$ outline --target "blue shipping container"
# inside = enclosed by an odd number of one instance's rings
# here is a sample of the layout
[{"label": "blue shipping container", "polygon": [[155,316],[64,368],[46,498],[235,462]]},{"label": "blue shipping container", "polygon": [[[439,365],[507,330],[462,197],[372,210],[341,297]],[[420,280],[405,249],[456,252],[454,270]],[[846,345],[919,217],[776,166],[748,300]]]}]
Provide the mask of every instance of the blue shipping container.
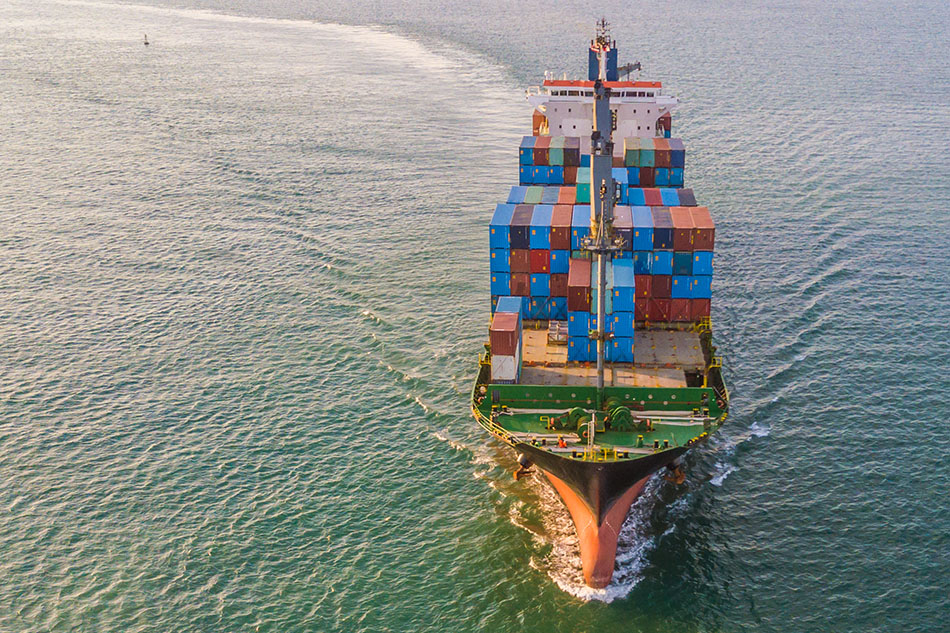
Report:
[{"label": "blue shipping container", "polygon": [[580,167],[585,167],[590,168],[590,161],[591,157],[590,154],[581,154]]},{"label": "blue shipping container", "polygon": [[551,205],[557,204],[559,195],[559,187],[547,187],[542,191],[542,196],[541,203]]},{"label": "blue shipping container", "polygon": [[682,187],[684,184],[684,169],[680,167],[674,167],[670,169],[670,185],[673,187]]},{"label": "blue shipping container", "polygon": [[510,204],[523,204],[527,190],[527,186],[512,186],[507,202]]},{"label": "blue shipping container", "polygon": [[552,250],[550,253],[550,270],[551,274],[567,274],[569,271],[570,251],[566,250]]},{"label": "blue shipping container", "polygon": [[612,168],[612,176],[613,180],[622,184],[627,184],[628,181],[627,176],[628,169],[624,168],[618,168],[614,167],[616,168]]},{"label": "blue shipping container", "polygon": [[519,185],[530,185],[534,184],[534,167],[530,166],[525,166],[523,165],[519,167]]},{"label": "blue shipping container", "polygon": [[631,206],[640,206],[645,205],[645,196],[642,188],[631,188],[628,193],[628,200],[627,204]]},{"label": "blue shipping container", "polygon": [[546,250],[550,249],[550,237],[553,206],[549,205],[536,205],[532,213],[531,222],[529,230],[529,248]]},{"label": "blue shipping container", "polygon": [[657,167],[659,168],[655,168],[654,175],[654,185],[657,187],[664,187],[669,186],[670,182],[669,175],[669,169],[667,168]]},{"label": "blue shipping container", "polygon": [[652,250],[633,251],[634,275],[648,275],[652,273],[653,254]]},{"label": "blue shipping container", "polygon": [[516,313],[520,316],[522,313],[522,304],[523,298],[521,297],[505,296],[497,297],[497,304],[494,311],[501,312]]},{"label": "blue shipping container", "polygon": [[589,338],[583,337],[569,337],[568,344],[568,361],[577,362],[590,362],[590,346],[591,342]]},{"label": "blue shipping container", "polygon": [[627,168],[627,182],[630,187],[634,186],[639,185],[639,167],[632,168]]},{"label": "blue shipping container", "polygon": [[651,275],[672,275],[673,271],[673,255],[672,251],[653,251]]},{"label": "blue shipping container", "polygon": [[490,250],[490,272],[495,273],[510,273],[510,268],[509,257],[510,251],[507,249],[493,249]]},{"label": "blue shipping container", "polygon": [[549,312],[549,318],[556,320],[563,321],[567,319],[567,297],[550,297],[548,301],[550,309]]},{"label": "blue shipping container", "polygon": [[634,313],[631,311],[618,312],[614,311],[611,316],[612,324],[611,330],[616,337],[634,337]]},{"label": "blue shipping container", "polygon": [[691,287],[690,298],[699,299],[711,299],[711,287],[712,277],[708,275],[700,275],[691,277],[692,282]]},{"label": "blue shipping container", "polygon": [[548,319],[548,308],[546,298],[536,298],[532,297],[529,302],[528,317],[530,319],[537,320]]},{"label": "blue shipping container", "polygon": [[634,359],[634,338],[632,337],[618,337],[611,340],[608,343],[605,356],[609,362],[633,363]]},{"label": "blue shipping container", "polygon": [[533,165],[533,148],[537,137],[533,136],[524,136],[519,149],[519,163],[522,165]]},{"label": "blue shipping container", "polygon": [[588,205],[574,205],[573,210],[571,240],[571,245],[573,250],[581,250],[581,240],[589,235],[591,220],[591,207]]},{"label": "blue shipping container", "polygon": [[498,204],[491,220],[489,229],[490,237],[490,248],[508,248],[509,244],[509,226],[514,211],[515,205],[511,204]]},{"label": "blue shipping container", "polygon": [[[548,297],[550,294],[550,275],[545,273],[532,273],[530,276],[530,288],[532,297]],[[535,317],[538,318],[548,318],[546,317]]]},{"label": "blue shipping container", "polygon": [[616,287],[613,291],[613,306],[617,311],[632,312],[635,310],[635,299],[636,291],[634,287]]},{"label": "blue shipping container", "polygon": [[623,287],[630,288],[635,287],[634,270],[634,265],[632,260],[613,260],[613,288]]},{"label": "blue shipping container", "polygon": [[567,313],[568,331],[568,335],[572,337],[584,337],[588,336],[589,330],[589,313],[585,311],[581,312],[573,311]]},{"label": "blue shipping container", "polygon": [[[663,205],[668,207],[679,206],[679,198],[677,190],[672,188],[660,189],[660,191]],[[673,184],[671,179],[670,184]]]},{"label": "blue shipping container", "polygon": [[691,274],[696,275],[713,275],[713,252],[709,251],[695,251],[693,254],[693,265]]},{"label": "blue shipping container", "polygon": [[510,275],[506,273],[491,273],[490,293],[496,295],[509,295]]},{"label": "blue shipping container", "polygon": [[691,298],[691,277],[689,276],[674,275],[672,279],[671,298],[676,299]]},{"label": "blue shipping container", "polygon": [[552,166],[547,168],[548,170],[546,183],[556,185],[564,185],[564,170],[563,166]]}]

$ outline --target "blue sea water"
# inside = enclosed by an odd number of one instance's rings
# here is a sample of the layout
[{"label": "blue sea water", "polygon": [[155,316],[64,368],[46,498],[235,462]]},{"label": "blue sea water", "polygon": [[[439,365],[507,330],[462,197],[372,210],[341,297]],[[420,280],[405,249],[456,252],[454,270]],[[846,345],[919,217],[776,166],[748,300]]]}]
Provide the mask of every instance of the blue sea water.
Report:
[{"label": "blue sea water", "polygon": [[[6,0],[0,14],[0,631],[943,631],[950,608],[950,377],[950,233],[946,216],[950,198],[950,10],[945,2],[657,2],[631,3],[347,2],[189,0],[130,4],[60,0]],[[673,129],[688,145],[687,180],[718,221],[713,318],[733,397],[730,421],[713,443],[692,453],[685,486],[653,481],[624,526],[615,583],[602,593],[583,588],[569,516],[539,481],[512,482],[513,456],[484,435],[468,416],[466,399],[488,320],[487,220],[517,176],[517,142],[531,122],[522,92],[547,70],[581,74],[595,18],[612,20],[623,61],[636,60],[682,100]]]}]

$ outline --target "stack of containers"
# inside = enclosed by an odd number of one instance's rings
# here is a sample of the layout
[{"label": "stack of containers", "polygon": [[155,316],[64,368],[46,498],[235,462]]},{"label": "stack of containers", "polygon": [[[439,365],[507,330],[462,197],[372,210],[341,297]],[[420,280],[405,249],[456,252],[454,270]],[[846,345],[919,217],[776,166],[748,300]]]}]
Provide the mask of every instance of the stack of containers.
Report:
[{"label": "stack of containers", "polygon": [[[525,136],[518,151],[523,183],[512,188],[506,203],[497,206],[490,225],[491,294],[493,311],[500,296],[520,297],[522,318],[568,320],[575,349],[569,353],[573,360],[593,360],[597,349],[590,346],[588,331],[596,326],[596,316],[591,320],[591,284],[582,285],[580,272],[572,286],[570,276],[578,259],[590,266],[589,253],[580,247],[590,230],[590,155],[581,151],[587,142],[579,137]],[[614,228],[624,242],[617,259],[629,262],[611,270],[621,271],[622,284],[629,284],[628,271],[633,270],[633,285],[615,285],[613,297],[632,288],[635,299],[632,310],[635,320],[694,322],[709,314],[714,234],[715,228],[706,207],[697,207],[693,191],[681,187],[686,151],[680,138],[624,138],[624,154],[612,174],[619,187],[620,198],[614,214]],[[582,291],[588,296],[584,310],[571,309],[572,292],[578,302]],[[571,313],[583,311],[588,314],[585,330],[582,318]],[[608,328],[628,317],[618,316],[608,323]]]},{"label": "stack of containers", "polygon": [[713,269],[714,225],[706,207],[656,207],[650,208],[634,207],[634,242],[633,261],[637,302],[635,308],[636,320],[659,322],[696,322],[710,315],[711,284]]},{"label": "stack of containers", "polygon": [[498,298],[496,309],[492,317],[489,333],[491,356],[491,378],[493,383],[508,384],[514,384],[520,379],[522,360],[522,325],[521,314],[522,300],[518,297],[505,296]]},{"label": "stack of containers", "polygon": [[631,184],[635,183],[642,187],[682,187],[684,183],[685,157],[685,146],[681,139],[642,137],[624,138],[624,164],[628,171],[628,180]]},{"label": "stack of containers", "polygon": [[551,136],[524,136],[519,151],[519,181],[521,185],[573,185],[579,182],[577,171],[581,164],[581,139],[577,137]]}]

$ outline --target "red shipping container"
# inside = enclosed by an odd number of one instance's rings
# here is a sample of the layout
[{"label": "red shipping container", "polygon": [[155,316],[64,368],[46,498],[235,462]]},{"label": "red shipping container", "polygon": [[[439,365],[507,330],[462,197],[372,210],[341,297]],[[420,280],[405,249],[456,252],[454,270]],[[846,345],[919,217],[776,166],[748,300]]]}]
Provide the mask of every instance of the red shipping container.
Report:
[{"label": "red shipping container", "polygon": [[655,167],[662,167],[669,168],[671,165],[671,152],[669,142],[664,138],[653,138],[654,148],[654,153]]},{"label": "red shipping container", "polygon": [[591,302],[590,295],[591,261],[586,259],[572,258],[569,265],[568,284],[568,311],[589,311]]},{"label": "red shipping container", "polygon": [[510,270],[511,273],[527,273],[531,272],[530,257],[530,251],[527,249],[512,249],[509,256]]},{"label": "red shipping container", "polygon": [[617,168],[625,168],[625,161],[623,156],[612,156],[612,167]]},{"label": "red shipping container", "polygon": [[530,275],[527,273],[511,273],[510,280],[510,292],[512,296],[530,296]]},{"label": "red shipping container", "polygon": [[573,205],[558,205],[553,206],[550,242],[551,250],[571,250],[571,230],[573,211]]},{"label": "red shipping container", "polygon": [[673,247],[675,251],[693,251],[692,237],[694,226],[691,209],[687,207],[670,207],[670,211],[673,224]]},{"label": "red shipping container", "polygon": [[550,270],[550,252],[546,250],[535,249],[530,251],[530,273],[548,273]]},{"label": "red shipping container", "polygon": [[564,183],[567,185],[575,185],[577,178],[577,166],[564,166]]},{"label": "red shipping container", "polygon": [[666,299],[671,297],[672,280],[672,276],[668,275],[652,275],[651,286],[651,297]]},{"label": "red shipping container", "polygon": [[568,297],[568,274],[559,273],[557,274],[551,274],[550,279],[550,297]]},{"label": "red shipping container", "polygon": [[521,332],[519,315],[515,313],[496,313],[492,320],[489,335],[492,354],[500,356],[516,356]]},{"label": "red shipping container", "polygon": [[660,207],[664,206],[662,199],[662,195],[659,189],[655,188],[646,188],[643,190],[645,201],[645,206],[656,206]]},{"label": "red shipping container", "polygon": [[689,322],[691,317],[691,312],[690,299],[677,298],[677,299],[670,299],[670,316],[669,320],[675,322]]},{"label": "red shipping container", "polygon": [[533,160],[535,165],[548,165],[549,159],[549,150],[551,138],[550,136],[537,136],[533,150]]},{"label": "red shipping container", "polygon": [[652,283],[652,275],[635,275],[635,286],[637,303],[639,303],[641,298],[650,298],[652,295],[651,289]]},{"label": "red shipping container", "polygon": [[670,306],[671,299],[662,299],[652,298],[648,300],[647,313],[645,319],[654,322],[669,322]]},{"label": "red shipping container", "polygon": [[691,207],[690,210],[694,227],[693,228],[693,250],[714,251],[714,246],[715,226],[709,212],[708,207]]},{"label": "red shipping container", "polygon": [[654,183],[654,168],[650,167],[641,167],[639,177],[639,187],[653,187]]},{"label": "red shipping container", "polygon": [[561,205],[574,205],[576,200],[576,187],[560,187],[559,191],[558,204]]},{"label": "red shipping container", "polygon": [[638,302],[635,305],[635,321],[641,321],[648,320],[649,306],[649,299],[644,301]]},{"label": "red shipping container", "polygon": [[710,315],[710,299],[690,299],[690,321],[697,322]]}]

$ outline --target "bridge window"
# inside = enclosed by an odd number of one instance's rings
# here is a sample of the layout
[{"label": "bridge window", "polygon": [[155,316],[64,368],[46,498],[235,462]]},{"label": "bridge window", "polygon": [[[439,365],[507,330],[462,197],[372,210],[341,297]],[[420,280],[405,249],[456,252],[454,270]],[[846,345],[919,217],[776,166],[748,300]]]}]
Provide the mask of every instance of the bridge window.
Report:
[{"label": "bridge window", "polygon": [[571,90],[573,91],[568,91],[568,95],[571,96],[579,96],[579,91],[575,90]]}]

